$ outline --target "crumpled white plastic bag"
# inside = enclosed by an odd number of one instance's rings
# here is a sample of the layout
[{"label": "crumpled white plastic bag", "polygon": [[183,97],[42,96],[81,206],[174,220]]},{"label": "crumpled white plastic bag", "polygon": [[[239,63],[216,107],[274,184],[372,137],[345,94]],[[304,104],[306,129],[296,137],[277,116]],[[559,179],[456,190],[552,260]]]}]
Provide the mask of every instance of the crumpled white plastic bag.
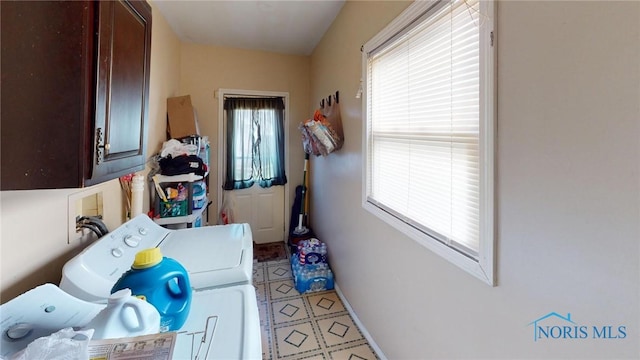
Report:
[{"label": "crumpled white plastic bag", "polygon": [[39,338],[33,341],[24,349],[14,354],[10,360],[89,360],[88,345],[90,340],[95,330],[91,329],[76,331],[71,328],[65,328],[47,336]]}]

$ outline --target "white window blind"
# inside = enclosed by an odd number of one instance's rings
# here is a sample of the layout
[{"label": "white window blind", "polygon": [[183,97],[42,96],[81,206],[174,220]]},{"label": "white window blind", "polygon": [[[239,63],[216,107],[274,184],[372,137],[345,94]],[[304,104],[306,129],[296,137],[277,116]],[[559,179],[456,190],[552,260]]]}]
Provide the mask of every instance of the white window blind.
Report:
[{"label": "white window blind", "polygon": [[367,95],[366,112],[367,116],[366,137],[367,156],[365,169],[366,185],[366,201],[468,257],[478,260],[480,251],[481,189],[481,156],[480,145],[481,123],[480,28],[483,20],[477,0],[434,2],[430,9],[366,54]]}]

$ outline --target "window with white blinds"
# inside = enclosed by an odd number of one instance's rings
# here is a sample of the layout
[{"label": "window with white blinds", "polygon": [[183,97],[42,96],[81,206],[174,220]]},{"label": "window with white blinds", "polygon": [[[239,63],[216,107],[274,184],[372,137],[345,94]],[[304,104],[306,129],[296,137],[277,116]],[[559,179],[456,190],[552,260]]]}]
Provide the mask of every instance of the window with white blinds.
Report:
[{"label": "window with white blinds", "polygon": [[365,176],[364,205],[375,213],[382,212],[382,217],[424,244],[467,269],[478,272],[478,276],[493,284],[493,101],[493,3],[475,0],[416,1],[391,24],[364,46],[363,64],[365,73]]}]

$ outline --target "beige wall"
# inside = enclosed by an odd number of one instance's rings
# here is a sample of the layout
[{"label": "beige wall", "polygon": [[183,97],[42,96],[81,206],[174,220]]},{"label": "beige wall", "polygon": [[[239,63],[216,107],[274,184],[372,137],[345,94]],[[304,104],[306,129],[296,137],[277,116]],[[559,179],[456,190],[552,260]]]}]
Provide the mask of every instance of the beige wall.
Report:
[{"label": "beige wall", "polygon": [[[217,143],[217,102],[213,94],[218,87],[289,92],[291,96],[290,151],[291,166],[290,185],[301,183],[302,151],[296,128],[298,122],[309,116],[320,98],[339,90],[346,141],[342,150],[327,157],[312,158],[312,223],[320,238],[329,243],[330,259],[339,285],[363,323],[389,359],[462,358],[634,358],[640,351],[637,339],[639,328],[640,141],[640,2],[500,2],[498,9],[498,111],[497,240],[498,287],[489,287],[387,226],[361,208],[362,117],[360,100],[355,97],[361,75],[359,47],[406,7],[407,2],[348,2],[310,59],[250,51],[180,44],[160,14],[154,8],[148,154],[156,152],[164,139],[167,97],[191,94],[204,133]],[[79,244],[67,245],[67,198],[78,190],[0,192],[1,255],[1,295],[2,302],[42,282],[58,282],[62,264],[80,248]],[[627,325],[627,339],[590,339],[548,340],[534,342],[530,322],[552,311],[570,314],[579,325]],[[105,191],[105,207],[120,208],[117,180],[99,186]],[[107,220],[110,227],[117,227],[119,215]]]},{"label": "beige wall", "polygon": [[[212,142],[212,169],[217,167],[217,101],[214,97],[214,91],[223,88],[288,92],[290,96],[289,149],[290,172],[288,176],[293,202],[295,186],[302,181],[302,165],[304,156],[297,130],[298,123],[309,116],[309,57],[186,44],[181,44],[162,15],[151,4],[153,8],[153,23],[150,83],[148,156],[159,152],[166,135],[166,98],[190,93],[199,119],[202,134],[209,136]],[[79,193],[102,191],[104,196],[105,221],[110,229],[117,228],[124,220],[119,182],[115,180],[86,189],[46,190],[38,191],[0,191],[1,248],[0,301],[5,302],[23,292],[45,282],[59,283],[63,264],[86,246],[87,241],[77,239],[68,244],[68,209],[69,197]],[[149,210],[149,188],[145,186],[144,211]],[[217,187],[217,178],[212,176],[212,190]]]},{"label": "beige wall", "polygon": [[[290,101],[288,130],[289,134],[289,173],[287,173],[291,202],[295,196],[295,186],[302,182],[302,165],[305,158],[297,126],[302,121],[313,114],[308,112],[309,104],[309,57],[278,54],[267,52],[183,43],[181,52],[180,95],[190,95],[194,107],[196,111],[201,134],[209,137],[211,144],[211,169],[217,169],[218,150],[218,100],[214,95],[219,88],[249,90],[288,92]],[[212,214],[217,214],[216,206],[217,173],[210,177],[210,197],[213,202]],[[213,216],[209,222],[214,222],[217,216]],[[288,228],[288,218],[284,221]]]},{"label": "beige wall", "polygon": [[[75,240],[68,244],[68,209],[69,197],[81,192],[102,191],[104,196],[105,222],[110,229],[114,229],[123,222],[122,197],[118,180],[113,180],[109,182],[85,189],[46,190],[28,191],[0,191],[0,250],[0,300],[4,303],[19,294],[45,282],[59,283],[62,265],[84,247],[84,241]],[[159,12],[153,9],[152,47],[150,77],[149,124],[149,139],[147,153],[151,154],[158,151],[165,136],[166,122],[166,97],[174,96],[178,87],[179,69],[179,41]],[[148,196],[145,196],[145,209],[148,209]]]},{"label": "beige wall", "polygon": [[[400,3],[348,1],[311,58],[311,99],[316,99],[340,89],[346,143],[342,150],[325,158],[312,158],[312,220],[316,234],[329,245],[330,261],[340,287],[364,325],[389,359],[464,358],[637,358],[639,353],[640,255],[640,2],[577,2],[505,1],[498,4],[497,41],[498,45],[497,264],[498,287],[490,287],[396,231],[362,209],[362,101],[354,98],[361,75],[360,47],[406,6]],[[553,311],[570,316],[578,325],[585,326],[627,326],[626,339],[578,339],[533,341],[533,327],[527,324]]]}]

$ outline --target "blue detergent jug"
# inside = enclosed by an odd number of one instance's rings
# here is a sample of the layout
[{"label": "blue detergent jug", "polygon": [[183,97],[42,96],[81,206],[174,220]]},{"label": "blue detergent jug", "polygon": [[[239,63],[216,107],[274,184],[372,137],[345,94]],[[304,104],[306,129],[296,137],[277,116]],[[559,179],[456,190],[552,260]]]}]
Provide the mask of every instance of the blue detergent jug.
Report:
[{"label": "blue detergent jug", "polygon": [[157,309],[160,315],[160,332],[172,331],[180,329],[187,319],[191,304],[192,292],[187,271],[180,263],[171,258],[163,257],[159,248],[144,249],[137,253],[131,269],[124,273],[111,290],[112,294],[117,291],[128,287],[134,296],[147,301]]}]

